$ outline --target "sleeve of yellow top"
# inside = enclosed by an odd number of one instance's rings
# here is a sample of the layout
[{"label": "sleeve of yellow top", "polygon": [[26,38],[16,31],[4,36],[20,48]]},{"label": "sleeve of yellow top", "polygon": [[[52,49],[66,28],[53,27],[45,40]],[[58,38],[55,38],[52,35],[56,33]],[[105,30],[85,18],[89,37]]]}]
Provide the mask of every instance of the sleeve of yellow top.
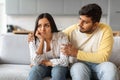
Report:
[{"label": "sleeve of yellow top", "polygon": [[113,44],[113,40],[112,29],[111,31],[110,27],[107,28],[102,31],[104,31],[103,35],[99,48],[97,52],[91,53],[86,52],[79,50],[78,49],[77,59],[80,60],[91,62],[95,63],[99,63],[103,62],[108,61],[108,59],[110,55],[112,48]]},{"label": "sleeve of yellow top", "polygon": [[71,26],[62,31],[64,33],[67,35],[69,40],[70,40],[71,34],[71,33],[74,29],[78,28],[78,24],[75,24]]}]

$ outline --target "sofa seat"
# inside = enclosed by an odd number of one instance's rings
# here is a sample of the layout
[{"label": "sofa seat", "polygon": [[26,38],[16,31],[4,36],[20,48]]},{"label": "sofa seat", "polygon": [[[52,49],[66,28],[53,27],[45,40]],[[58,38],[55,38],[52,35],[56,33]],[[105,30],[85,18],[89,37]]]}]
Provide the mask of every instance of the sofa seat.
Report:
[{"label": "sofa seat", "polygon": [[[29,65],[25,65],[11,64],[0,64],[0,80],[27,80],[27,78],[29,74],[29,72],[31,68]],[[51,77],[48,77],[44,78],[44,80],[49,80],[50,78]]]},{"label": "sofa seat", "polygon": [[29,72],[30,70],[30,66],[29,65],[25,65],[13,64],[0,64],[0,80],[26,80]]}]

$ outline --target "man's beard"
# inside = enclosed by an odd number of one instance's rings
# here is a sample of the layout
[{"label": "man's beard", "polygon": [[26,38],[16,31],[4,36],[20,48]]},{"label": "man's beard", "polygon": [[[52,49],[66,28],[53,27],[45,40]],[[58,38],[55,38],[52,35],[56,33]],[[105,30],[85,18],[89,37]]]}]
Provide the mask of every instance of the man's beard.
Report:
[{"label": "man's beard", "polygon": [[82,33],[86,33],[90,34],[95,31],[93,30],[92,26],[90,29],[86,30],[79,29],[80,32]]}]

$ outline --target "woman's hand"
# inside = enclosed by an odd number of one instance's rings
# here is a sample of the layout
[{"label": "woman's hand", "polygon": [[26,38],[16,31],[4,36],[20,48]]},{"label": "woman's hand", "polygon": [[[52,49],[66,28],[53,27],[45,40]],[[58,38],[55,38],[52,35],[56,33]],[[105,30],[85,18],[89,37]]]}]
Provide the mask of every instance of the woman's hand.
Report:
[{"label": "woman's hand", "polygon": [[42,60],[42,62],[40,64],[47,66],[52,66],[52,63],[48,60]]},{"label": "woman's hand", "polygon": [[44,35],[43,35],[38,31],[37,30],[35,36],[39,38],[39,40],[44,40],[45,39]]},{"label": "woman's hand", "polygon": [[28,36],[28,43],[33,41],[34,40],[34,36],[33,33],[29,33]]},{"label": "woman's hand", "polygon": [[44,36],[37,30],[35,34],[35,35],[39,40],[40,42],[38,47],[36,51],[36,52],[38,55],[43,54],[44,41]]}]

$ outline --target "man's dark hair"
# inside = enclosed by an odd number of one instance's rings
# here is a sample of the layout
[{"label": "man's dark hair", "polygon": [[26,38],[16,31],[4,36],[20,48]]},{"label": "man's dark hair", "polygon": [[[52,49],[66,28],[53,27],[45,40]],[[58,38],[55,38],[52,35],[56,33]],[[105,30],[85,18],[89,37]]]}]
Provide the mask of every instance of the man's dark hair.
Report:
[{"label": "man's dark hair", "polygon": [[79,10],[79,15],[86,15],[86,16],[91,18],[94,24],[96,22],[100,22],[100,21],[102,13],[102,11],[101,7],[97,4],[93,3],[94,4],[88,4],[82,7],[80,11]]}]

